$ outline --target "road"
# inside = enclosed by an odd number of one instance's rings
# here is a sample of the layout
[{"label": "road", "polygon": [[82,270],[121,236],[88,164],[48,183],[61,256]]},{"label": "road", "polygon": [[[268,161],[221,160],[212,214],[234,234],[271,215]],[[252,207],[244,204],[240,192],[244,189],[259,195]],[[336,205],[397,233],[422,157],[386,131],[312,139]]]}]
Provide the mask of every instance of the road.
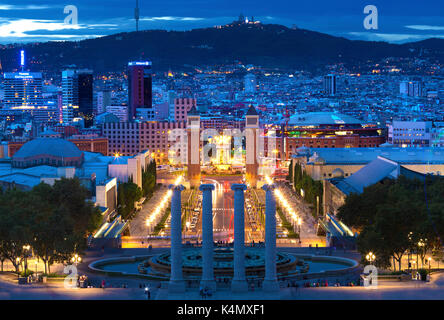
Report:
[{"label": "road", "polygon": [[231,185],[234,183],[241,183],[241,178],[237,176],[221,177],[204,178],[202,182],[212,184],[216,187],[213,193],[213,236],[215,241],[227,241],[229,242],[233,240],[234,214],[234,193],[231,189]]}]

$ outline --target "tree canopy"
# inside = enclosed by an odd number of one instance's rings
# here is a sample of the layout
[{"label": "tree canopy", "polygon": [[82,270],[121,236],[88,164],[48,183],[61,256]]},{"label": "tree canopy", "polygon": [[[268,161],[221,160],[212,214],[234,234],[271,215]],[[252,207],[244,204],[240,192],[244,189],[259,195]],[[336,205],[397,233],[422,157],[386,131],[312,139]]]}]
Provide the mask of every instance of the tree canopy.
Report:
[{"label": "tree canopy", "polygon": [[0,230],[0,255],[11,261],[17,271],[25,253],[23,247],[30,245],[33,252],[45,263],[45,272],[49,273],[51,264],[58,262],[67,262],[74,253],[79,253],[86,248],[86,237],[100,225],[101,219],[100,212],[89,199],[90,195],[89,191],[81,185],[79,178],[69,179],[61,178],[53,186],[43,183],[36,186],[30,191],[23,191],[12,189],[0,193]]},{"label": "tree canopy", "polygon": [[381,266],[386,266],[390,264],[390,258],[394,258],[398,263],[400,269],[402,268],[401,259],[408,250],[420,254],[423,260],[427,249],[436,249],[440,247],[444,234],[444,178],[427,176],[423,181],[409,179],[401,175],[397,180],[387,179],[382,182],[365,188],[363,194],[352,194],[347,197],[343,206],[339,208],[338,218],[348,225],[356,229],[360,232],[357,243],[358,249],[364,257],[370,251],[374,252],[377,258],[377,263]]}]

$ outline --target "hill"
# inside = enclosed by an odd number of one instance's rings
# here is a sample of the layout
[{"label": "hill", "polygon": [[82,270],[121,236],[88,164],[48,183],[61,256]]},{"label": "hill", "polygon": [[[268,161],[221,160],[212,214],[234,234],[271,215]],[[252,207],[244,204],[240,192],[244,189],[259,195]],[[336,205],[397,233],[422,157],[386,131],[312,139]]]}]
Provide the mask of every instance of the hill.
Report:
[{"label": "hill", "polygon": [[[74,42],[58,42],[32,43],[23,46],[34,63],[30,67],[48,72],[60,70],[68,65],[90,68],[98,72],[107,71],[122,71],[129,60],[151,59],[155,71],[186,69],[193,66],[225,64],[237,61],[247,64],[254,64],[272,68],[287,68],[308,69],[335,62],[354,64],[370,60],[376,61],[386,57],[408,57],[417,56],[419,52],[444,63],[444,39],[432,39],[399,45],[382,42],[356,41],[302,29],[291,29],[283,25],[235,25],[230,27],[197,29],[186,31],[149,30],[137,32],[121,33],[103,37]],[[0,54],[3,70],[16,69],[19,46],[2,50]]]}]

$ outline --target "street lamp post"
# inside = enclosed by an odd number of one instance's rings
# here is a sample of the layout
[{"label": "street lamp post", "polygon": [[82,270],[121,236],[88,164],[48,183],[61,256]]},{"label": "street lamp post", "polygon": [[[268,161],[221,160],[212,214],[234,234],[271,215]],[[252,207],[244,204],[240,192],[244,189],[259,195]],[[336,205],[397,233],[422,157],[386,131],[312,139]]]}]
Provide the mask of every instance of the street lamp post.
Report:
[{"label": "street lamp post", "polygon": [[20,258],[18,257],[16,258],[17,270],[17,275],[19,279],[20,273],[20,269],[19,271],[20,267]]},{"label": "street lamp post", "polygon": [[298,226],[299,240],[299,244],[301,244],[301,229],[302,219],[300,218],[298,218],[297,222]]},{"label": "street lamp post", "polygon": [[28,268],[27,267],[27,256],[31,247],[29,246],[31,245],[25,245],[24,247],[23,245],[24,255],[24,271],[26,275],[26,273]]},{"label": "street lamp post", "polygon": [[81,257],[77,254],[75,254],[72,258],[71,261],[75,264],[76,268],[79,262],[80,263],[82,261]]},{"label": "street lamp post", "polygon": [[429,274],[430,274],[431,268],[431,262],[432,258],[430,257],[428,257],[429,270]]},{"label": "street lamp post", "polygon": [[417,261],[413,260],[412,261],[412,262],[414,266],[412,269],[412,271],[415,270],[415,276],[416,278],[417,269],[416,264],[417,266]]},{"label": "street lamp post", "polygon": [[[421,252],[421,258],[422,268],[424,267],[423,262],[424,262],[423,259],[423,252],[425,244],[421,238],[420,241],[418,243],[418,247],[420,248]],[[419,269],[418,253],[417,256],[417,263]]]},{"label": "street lamp post", "polygon": [[376,258],[374,254],[371,252],[369,252],[366,256],[366,260],[369,261],[370,264],[372,265]]}]

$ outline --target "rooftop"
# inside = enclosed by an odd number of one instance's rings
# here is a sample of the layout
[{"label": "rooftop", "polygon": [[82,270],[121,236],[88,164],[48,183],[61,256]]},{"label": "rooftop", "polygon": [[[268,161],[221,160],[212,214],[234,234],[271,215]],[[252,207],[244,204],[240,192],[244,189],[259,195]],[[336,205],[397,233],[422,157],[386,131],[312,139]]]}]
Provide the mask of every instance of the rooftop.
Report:
[{"label": "rooftop", "polygon": [[374,160],[379,156],[395,161],[401,164],[444,164],[444,148],[434,147],[414,148],[386,147],[380,148],[310,148],[310,155],[313,155],[315,151],[324,161],[326,165],[339,164],[366,164]]},{"label": "rooftop", "polygon": [[309,112],[311,113],[296,114],[290,117],[289,125],[297,126],[316,125],[329,125],[352,124],[361,124],[362,121],[347,115],[337,113],[329,112]]},{"label": "rooftop", "polygon": [[51,155],[51,156],[67,158],[82,157],[82,153],[75,144],[67,140],[56,138],[36,138],[26,143],[14,154],[13,159],[22,158],[26,158],[41,155]]},{"label": "rooftop", "polygon": [[365,187],[372,185],[382,180],[387,177],[392,176],[394,177],[398,174],[392,175],[395,170],[397,170],[399,165],[395,162],[389,160],[382,157],[378,157],[367,165],[356,172],[349,177],[344,180],[345,182],[358,192],[361,193],[363,192]]}]

